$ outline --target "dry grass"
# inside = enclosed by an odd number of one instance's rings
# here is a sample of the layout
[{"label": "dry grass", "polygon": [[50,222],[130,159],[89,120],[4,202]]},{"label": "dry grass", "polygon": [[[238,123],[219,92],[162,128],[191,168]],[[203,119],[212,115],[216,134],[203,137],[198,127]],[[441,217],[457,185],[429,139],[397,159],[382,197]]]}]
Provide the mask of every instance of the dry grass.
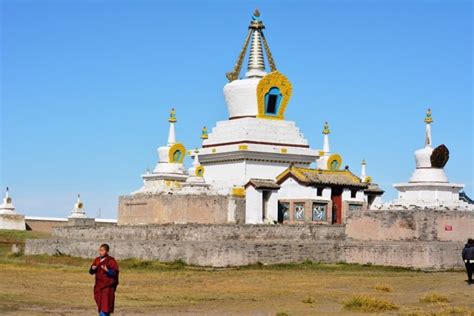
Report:
[{"label": "dry grass", "polygon": [[375,287],[375,288],[377,291],[388,292],[392,292],[393,290],[390,286],[383,284],[377,284]]},{"label": "dry grass", "polygon": [[[330,265],[307,262],[299,265],[278,265],[270,266],[256,265],[240,268],[214,269],[187,266],[181,262],[167,264],[153,261],[130,260],[120,260],[121,278],[117,294],[117,316],[134,314],[151,315],[161,314],[186,315],[192,314],[221,315],[300,315],[355,314],[355,310],[343,307],[360,305],[360,310],[375,310],[380,313],[400,313],[406,315],[446,315],[451,314],[470,315],[474,309],[472,294],[473,288],[464,284],[465,274],[460,272],[427,273],[395,268],[338,264]],[[95,309],[92,294],[93,278],[87,272],[91,260],[62,256],[55,257],[43,256],[26,256],[10,257],[0,253],[0,314],[23,315],[47,315],[51,314],[78,315],[94,315]],[[449,302],[429,304],[419,301],[428,293],[435,293],[448,298]],[[347,298],[358,293],[369,299],[352,300],[350,305]],[[9,237],[9,243],[19,241]],[[396,289],[391,289],[389,284],[396,284]],[[400,307],[398,311],[386,309]],[[391,291],[379,289],[389,287]]]},{"label": "dry grass", "polygon": [[420,298],[420,302],[427,303],[446,303],[450,301],[449,298],[444,295],[437,293],[429,293]]},{"label": "dry grass", "polygon": [[400,308],[392,302],[387,300],[375,297],[364,295],[357,295],[348,300],[344,302],[344,308],[349,311],[372,312],[381,312],[398,310]]}]

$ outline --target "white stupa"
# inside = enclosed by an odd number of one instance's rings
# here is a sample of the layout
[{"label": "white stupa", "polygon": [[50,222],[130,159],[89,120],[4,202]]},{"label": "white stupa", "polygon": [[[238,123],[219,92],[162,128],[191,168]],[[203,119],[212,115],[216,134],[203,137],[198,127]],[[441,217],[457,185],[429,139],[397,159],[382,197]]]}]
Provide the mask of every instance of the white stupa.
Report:
[{"label": "white stupa", "polygon": [[[293,121],[285,121],[285,111],[289,103],[292,92],[291,82],[281,73],[277,69],[265,37],[263,31],[265,27],[257,10],[253,15],[244,44],[233,70],[225,75],[229,81],[224,87],[224,94],[229,116],[228,120],[218,122],[209,134],[203,141],[200,151],[200,162],[206,169],[205,180],[223,193],[228,192],[245,184],[252,178],[267,179],[273,179],[291,165],[307,167],[317,159],[319,151],[311,149],[308,142],[304,137]],[[244,78],[239,78],[247,50],[250,44],[247,70]],[[266,54],[270,72],[266,72],[264,53]]]},{"label": "white stupa", "polygon": [[179,191],[188,177],[185,170],[183,162],[186,152],[186,150],[183,144],[176,141],[175,125],[177,122],[175,109],[172,109],[168,120],[170,124],[169,129],[168,141],[167,145],[158,148],[158,161],[153,171],[142,175],[144,183],[143,187],[132,194],[154,193],[158,193]]},{"label": "white stupa", "polygon": [[215,192],[210,189],[210,185],[204,180],[204,174],[205,170],[203,166],[199,163],[199,150],[195,148],[194,153],[194,159],[192,165],[188,170],[188,177],[181,190],[180,193],[189,194],[198,194],[203,193],[214,194]]},{"label": "white stupa", "polygon": [[413,207],[438,209],[442,208],[457,209],[472,209],[472,206],[459,199],[459,192],[465,186],[462,184],[450,183],[444,171],[444,167],[449,158],[449,152],[445,145],[441,145],[434,149],[432,146],[431,125],[433,121],[430,108],[428,110],[425,119],[426,126],[425,137],[425,146],[415,152],[416,168],[411,177],[408,183],[394,184],[394,187],[399,191],[398,198],[387,205],[391,208],[396,208],[401,206],[405,208]]},{"label": "white stupa", "polygon": [[7,186],[5,196],[3,200],[2,204],[0,204],[0,229],[22,230],[26,230],[25,219],[24,215],[18,214],[15,209],[15,207],[9,194],[9,189]]},{"label": "white stupa", "polygon": [[78,194],[76,203],[75,203],[70,215],[68,218],[87,218],[86,211],[85,211],[83,202],[81,201],[80,194]]}]

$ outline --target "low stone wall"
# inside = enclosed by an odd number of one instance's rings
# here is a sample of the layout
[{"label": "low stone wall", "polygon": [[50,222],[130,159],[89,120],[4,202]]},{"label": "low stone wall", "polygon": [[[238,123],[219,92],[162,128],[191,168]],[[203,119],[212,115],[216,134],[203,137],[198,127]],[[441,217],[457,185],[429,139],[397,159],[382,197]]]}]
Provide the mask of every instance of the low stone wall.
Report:
[{"label": "low stone wall", "polygon": [[345,240],[345,225],[240,225],[224,224],[220,225],[206,224],[164,224],[158,225],[119,226],[97,229],[90,227],[58,227],[54,229],[53,235],[58,238],[73,239],[114,240],[123,240],[144,241],[149,240],[182,241],[196,242],[203,241],[233,241],[286,242],[330,241],[341,240]]},{"label": "low stone wall", "polygon": [[360,212],[351,214],[347,219],[346,232],[348,237],[359,240],[384,241],[394,241],[401,240],[414,241],[418,240],[425,241],[450,241],[465,242],[469,238],[474,238],[474,212],[466,211],[426,210],[379,210],[375,211]]},{"label": "low stone wall", "polygon": [[397,266],[429,270],[457,269],[464,267],[460,254],[463,246],[462,242],[421,241],[417,240],[405,241],[362,241],[346,237],[344,225],[215,225],[201,225],[197,224],[179,225],[162,225],[124,226],[95,228],[81,227],[58,227],[54,229],[53,238],[41,240],[27,240],[25,253],[30,255],[39,254],[64,254],[89,258],[96,256],[97,246],[105,241],[111,245],[113,255],[119,259],[130,258],[168,262],[182,260],[189,264],[215,267],[236,266],[258,263],[268,264],[285,263],[296,263],[310,260],[315,262],[332,263],[340,262]]},{"label": "low stone wall", "polygon": [[217,224],[230,222],[237,223],[242,223],[245,218],[245,199],[222,195],[212,195],[200,194],[196,195],[158,194],[140,194],[131,196],[123,196],[119,197],[118,219],[118,225],[136,225],[153,224],[176,223],[208,223]]},{"label": "low stone wall", "polygon": [[432,241],[428,242],[422,241],[387,241],[379,242],[357,241],[346,241],[344,244],[344,257],[341,261],[348,263],[367,264],[413,268],[425,270],[438,270],[463,269],[464,265],[461,255],[463,244],[462,242],[440,242]]}]

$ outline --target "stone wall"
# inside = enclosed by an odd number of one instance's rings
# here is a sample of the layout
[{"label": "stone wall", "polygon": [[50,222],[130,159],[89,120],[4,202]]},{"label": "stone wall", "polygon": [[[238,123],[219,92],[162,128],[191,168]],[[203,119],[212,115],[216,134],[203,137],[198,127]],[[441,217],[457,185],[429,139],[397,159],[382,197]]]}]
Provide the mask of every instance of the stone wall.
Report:
[{"label": "stone wall", "polygon": [[222,195],[208,195],[204,194],[194,195],[159,194],[142,194],[131,196],[119,196],[118,225],[135,225],[152,224],[175,223],[215,223],[240,222],[243,212],[245,212],[245,207],[240,198]]},{"label": "stone wall", "polygon": [[[406,267],[429,270],[459,269],[463,267],[461,252],[465,238],[473,231],[472,214],[466,212],[438,211],[399,212],[391,211],[367,211],[351,215],[347,225],[316,225],[312,224],[276,225],[189,224],[173,224],[105,227],[98,229],[90,227],[58,227],[54,229],[53,238],[42,240],[27,240],[25,254],[65,254],[90,258],[94,257],[99,244],[107,241],[111,246],[113,255],[119,259],[128,258],[168,261],[182,260],[189,264],[220,267],[245,265],[260,262],[266,264],[302,262],[306,260],[329,263],[342,262]],[[453,225],[452,230],[444,231],[445,225]]]},{"label": "stone wall", "polygon": [[465,242],[469,238],[474,238],[474,212],[466,211],[430,210],[379,210],[375,211],[370,211],[354,213],[348,217],[346,231],[348,237],[359,240],[386,241],[395,240],[405,240],[412,241],[416,240],[431,241],[450,241]]},{"label": "stone wall", "polygon": [[66,219],[61,221],[57,220],[53,220],[41,219],[40,220],[34,219],[30,219],[26,218],[25,220],[26,226],[26,230],[30,230],[35,231],[50,233],[52,232],[54,227],[63,226],[68,225],[68,221]]}]

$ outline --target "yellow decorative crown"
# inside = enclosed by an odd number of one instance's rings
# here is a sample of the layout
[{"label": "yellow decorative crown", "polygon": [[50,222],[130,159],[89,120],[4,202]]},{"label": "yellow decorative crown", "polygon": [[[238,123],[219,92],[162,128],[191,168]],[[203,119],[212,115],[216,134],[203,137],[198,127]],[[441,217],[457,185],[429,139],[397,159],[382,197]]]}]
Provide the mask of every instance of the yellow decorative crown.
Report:
[{"label": "yellow decorative crown", "polygon": [[327,163],[327,169],[330,170],[339,170],[342,164],[342,157],[338,154],[331,154],[333,155],[329,156]]},{"label": "yellow decorative crown", "polygon": [[432,112],[430,108],[429,107],[426,113],[426,116],[424,120],[425,123],[430,124],[433,122],[432,116]]},{"label": "yellow decorative crown", "polygon": [[169,119],[167,120],[171,123],[176,123],[177,121],[176,115],[176,111],[173,107],[170,112]]},{"label": "yellow decorative crown", "polygon": [[184,157],[186,153],[186,150],[183,144],[179,143],[176,143],[170,148],[169,153],[169,162],[172,163],[183,163]]},{"label": "yellow decorative crown", "polygon": [[328,122],[326,121],[324,124],[323,128],[323,132],[321,133],[326,134],[330,134],[330,131]]},{"label": "yellow decorative crown", "polygon": [[[284,114],[292,94],[292,87],[291,83],[288,78],[278,71],[273,71],[262,78],[258,83],[257,90],[258,118],[278,119],[280,120],[284,119]],[[265,98],[272,88],[278,88],[281,95],[281,100],[278,109],[277,113],[274,115],[270,115],[266,113],[265,108]]]}]

